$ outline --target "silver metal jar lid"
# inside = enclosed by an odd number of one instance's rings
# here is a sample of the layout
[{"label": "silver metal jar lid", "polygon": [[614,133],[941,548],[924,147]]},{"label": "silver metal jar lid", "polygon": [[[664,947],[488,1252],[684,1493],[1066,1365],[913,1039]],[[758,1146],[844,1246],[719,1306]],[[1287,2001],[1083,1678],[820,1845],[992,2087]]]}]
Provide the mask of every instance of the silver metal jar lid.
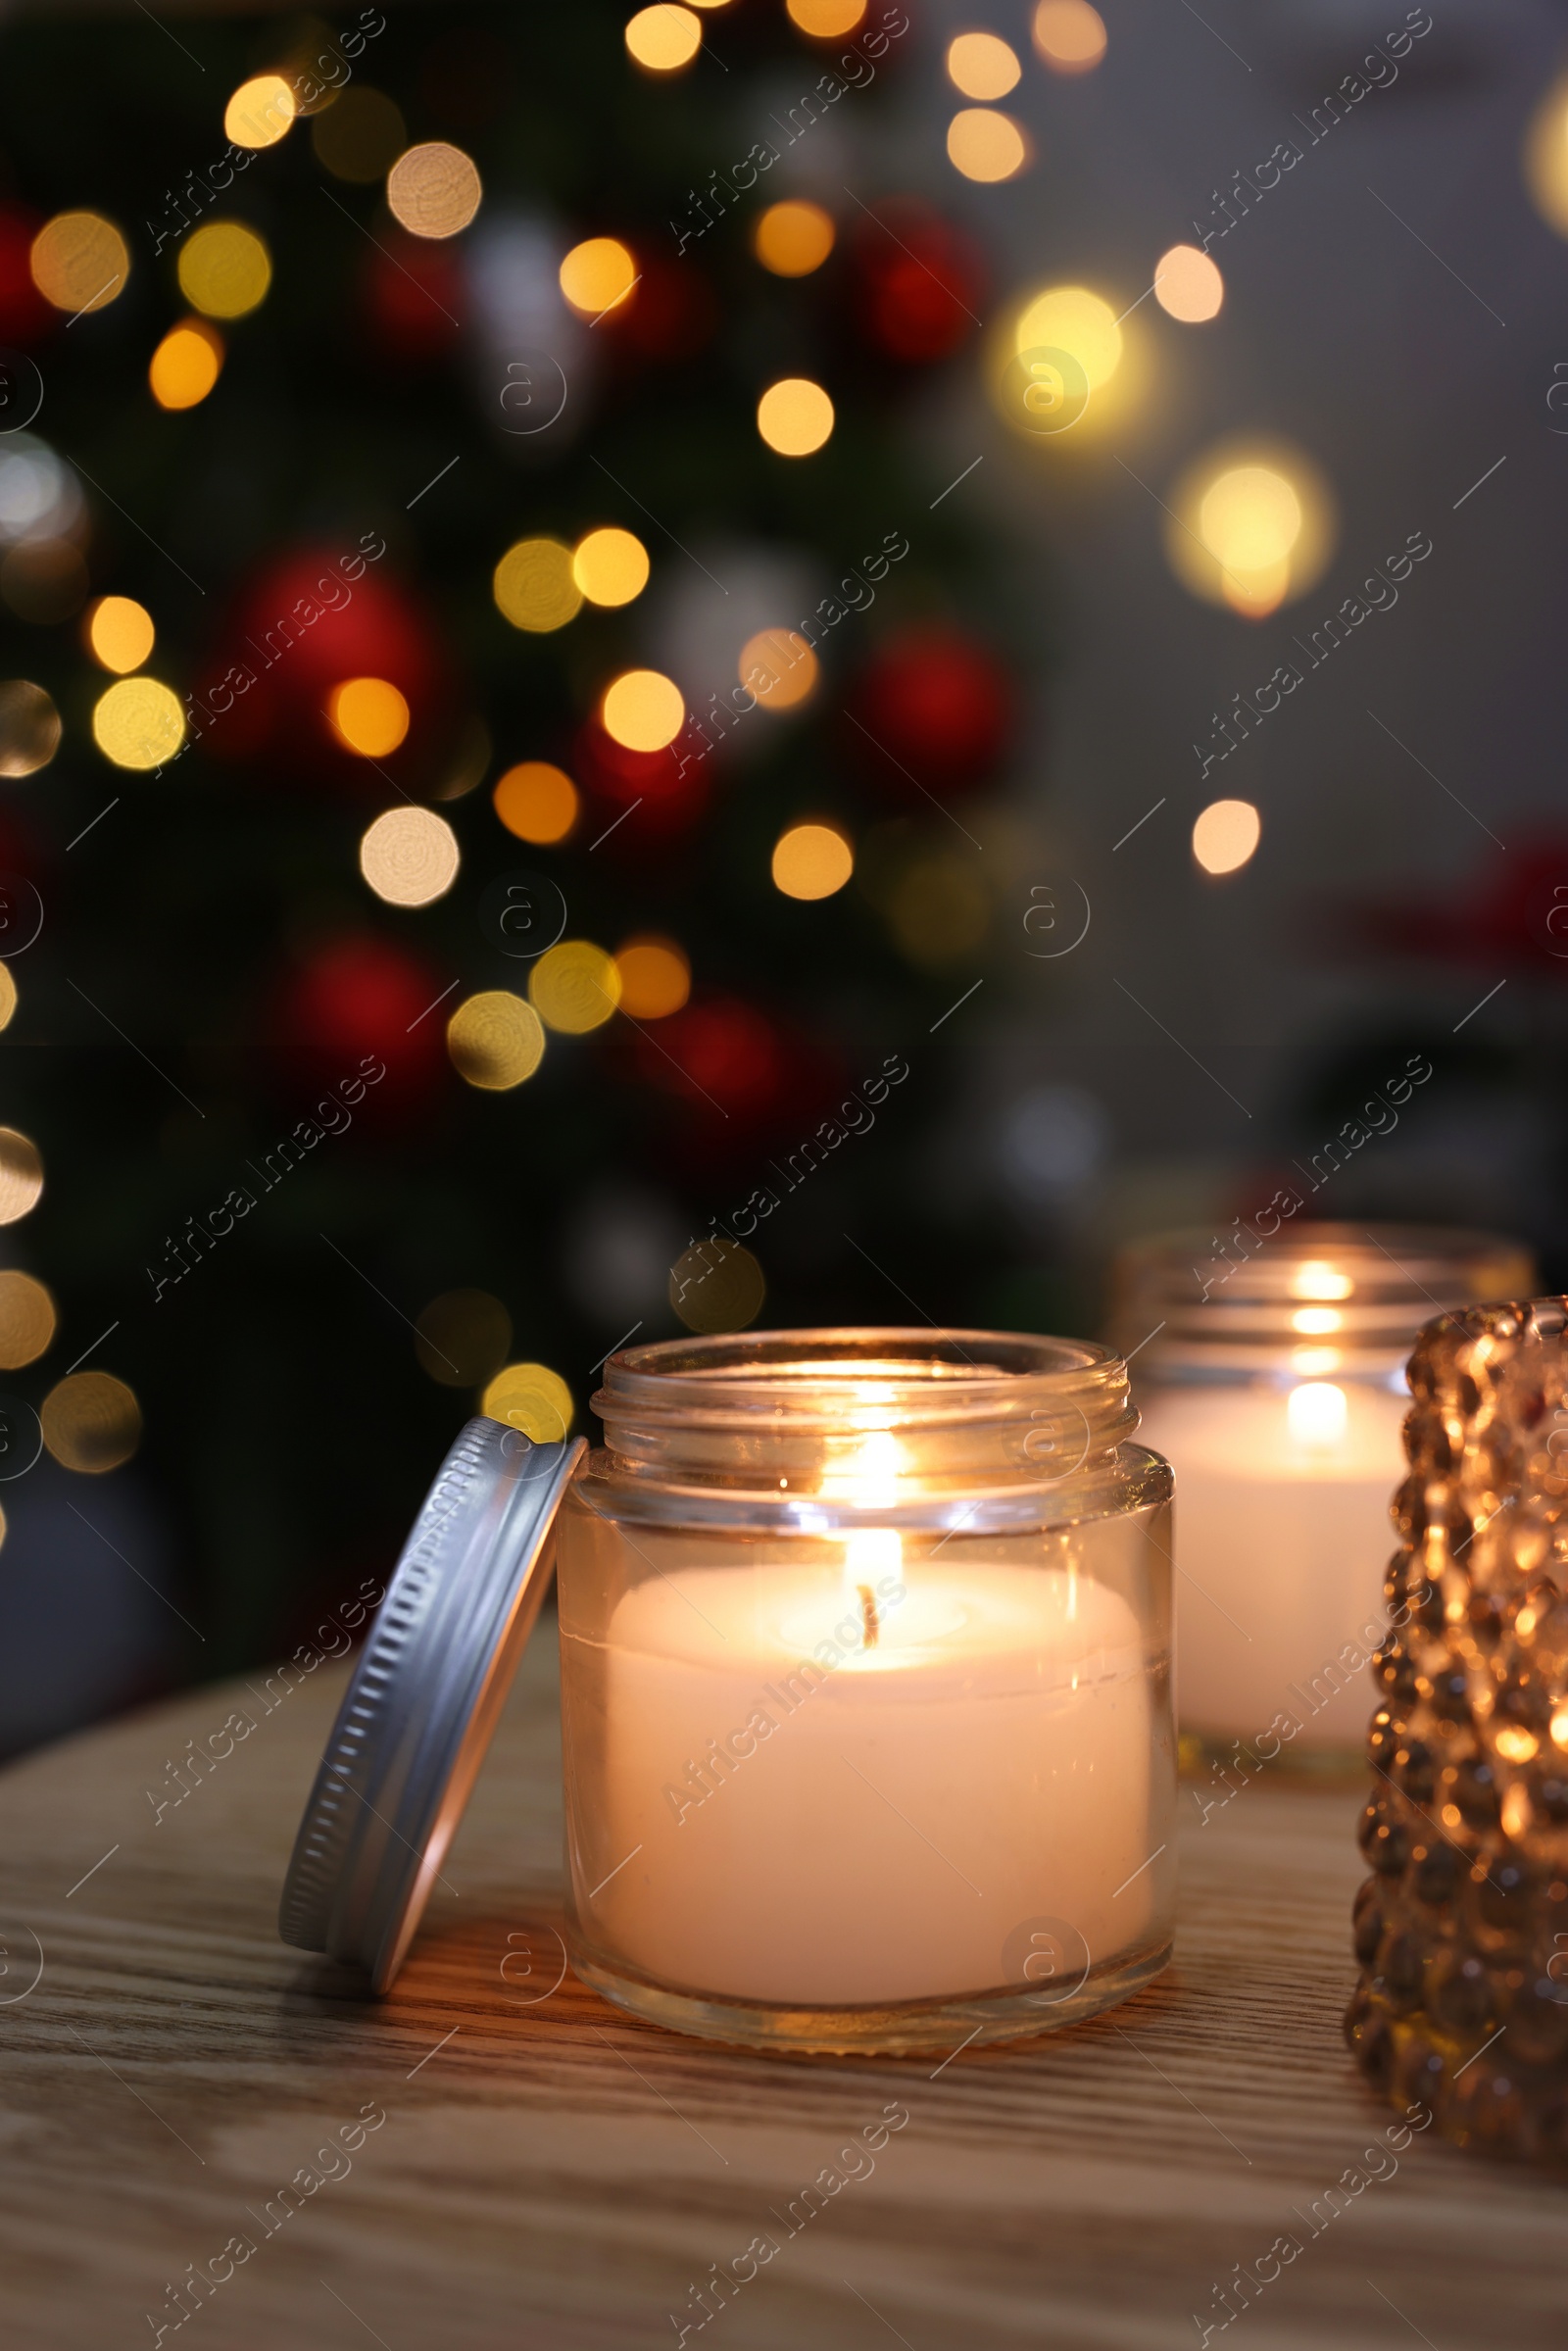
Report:
[{"label": "silver metal jar lid", "polygon": [[546,1537],[585,1444],[581,1438],[538,1445],[499,1421],[475,1417],[453,1445],[411,1532],[341,1705],[301,1822],[282,1893],[278,1923],[283,1940],[367,1970],[377,1993],[387,1990],[403,1962],[464,1809],[549,1584]]}]

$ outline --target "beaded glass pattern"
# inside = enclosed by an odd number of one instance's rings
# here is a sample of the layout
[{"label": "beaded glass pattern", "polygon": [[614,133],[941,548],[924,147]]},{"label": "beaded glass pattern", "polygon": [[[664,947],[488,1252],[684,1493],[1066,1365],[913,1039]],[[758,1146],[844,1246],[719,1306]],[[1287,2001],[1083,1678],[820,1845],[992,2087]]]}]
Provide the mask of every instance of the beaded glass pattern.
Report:
[{"label": "beaded glass pattern", "polygon": [[1381,1699],[1368,1738],[1375,1786],[1359,1833],[1371,1872],[1355,1901],[1355,1947],[1362,1971],[1345,2022],[1348,2040],[1371,2082],[1399,2106],[1421,2099],[1450,2139],[1501,2153],[1568,2160],[1568,1298],[1446,1313],[1424,1328],[1408,1365],[1413,1406],[1404,1425],[1409,1473],[1393,1503],[1399,1543],[1387,1583],[1392,1626],[1374,1664]]}]

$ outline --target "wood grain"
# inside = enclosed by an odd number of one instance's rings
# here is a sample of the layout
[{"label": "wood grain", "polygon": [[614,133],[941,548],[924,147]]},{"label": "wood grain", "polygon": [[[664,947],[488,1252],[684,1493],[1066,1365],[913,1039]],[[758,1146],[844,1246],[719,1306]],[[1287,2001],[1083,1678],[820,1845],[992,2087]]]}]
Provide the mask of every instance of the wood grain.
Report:
[{"label": "wood grain", "polygon": [[[1568,2188],[1415,2137],[1394,2172],[1323,2221],[1321,2198],[1396,2120],[1365,2093],[1340,2041],[1339,2018],[1354,1974],[1348,1952],[1355,1793],[1250,1785],[1203,1823],[1190,1794],[1183,1826],[1181,1933],[1173,1971],[1140,1997],[1086,2027],[953,2061],[765,2060],[666,2035],[621,2017],[564,1974],[554,1930],[560,1916],[558,1734],[548,1621],[535,1641],[422,1935],[391,1997],[381,2003],[275,1937],[277,1892],[296,1819],[342,1685],[342,1668],[322,1667],[181,1802],[156,1819],[147,1791],[239,1701],[261,1716],[242,1685],[183,1700],[31,1757],[0,1776],[0,2342],[24,2351],[205,2343],[210,2351],[561,2351],[676,2343],[692,2287],[762,2233],[780,2248],[734,2299],[689,2339],[737,2351],[1162,2350],[1222,2337],[1214,2286],[1293,2234],[1302,2251],[1222,2333],[1258,2351],[1561,2351],[1568,2317]],[[907,2109],[873,2167],[787,2235],[786,2210],[848,2141],[889,2105]],[[238,2235],[256,2249],[177,2329],[166,2288]],[[368,2107],[386,2116],[361,2147],[328,2163],[319,2149]],[[278,2191],[303,2167],[331,2178],[281,2220]]]}]

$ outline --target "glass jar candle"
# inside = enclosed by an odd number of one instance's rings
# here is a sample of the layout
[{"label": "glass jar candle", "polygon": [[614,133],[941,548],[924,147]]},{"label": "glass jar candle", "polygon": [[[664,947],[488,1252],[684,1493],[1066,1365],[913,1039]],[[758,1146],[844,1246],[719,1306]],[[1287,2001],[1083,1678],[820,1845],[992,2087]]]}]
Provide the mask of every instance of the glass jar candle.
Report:
[{"label": "glass jar candle", "polygon": [[690,2033],[772,2049],[904,2051],[999,2038],[1060,2026],[1121,2000],[1167,1963],[1173,1894],[1168,1466],[1138,1444],[1122,1360],[1091,1343],[982,1334],[832,1330],[686,1339],[617,1354],[594,1402],[607,1438],[565,1494],[557,1532],[570,1949],[576,1973],[629,2011]]},{"label": "glass jar candle", "polygon": [[1386,1629],[1385,1574],[1394,1545],[1390,1502],[1402,1474],[1401,1423],[1410,1403],[1403,1366],[1419,1328],[1436,1313],[1489,1298],[1528,1296],[1535,1279],[1530,1254],[1509,1241],[1467,1231],[1295,1223],[1246,1249],[1201,1233],[1175,1233],[1134,1245],[1117,1261],[1116,1341],[1131,1353],[1143,1434],[1171,1461],[1178,1484],[1176,1698],[1185,1764],[1207,1772],[1218,1794],[1264,1761],[1323,1769],[1359,1768],[1373,1697],[1368,1666]]}]

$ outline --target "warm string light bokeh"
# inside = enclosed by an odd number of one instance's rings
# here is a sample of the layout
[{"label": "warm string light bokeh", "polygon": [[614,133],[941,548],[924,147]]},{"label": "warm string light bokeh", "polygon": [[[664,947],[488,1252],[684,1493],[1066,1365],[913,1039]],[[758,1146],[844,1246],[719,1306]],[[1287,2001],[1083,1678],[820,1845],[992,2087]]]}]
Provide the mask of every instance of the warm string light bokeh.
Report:
[{"label": "warm string light bokeh", "polygon": [[157,638],[153,619],[145,608],[132,599],[117,595],[107,595],[95,600],[86,616],[84,633],[90,654],[106,669],[122,675],[141,668],[150,658]]},{"label": "warm string light bokeh", "polygon": [[360,869],[368,885],[385,904],[416,908],[433,904],[452,888],[462,863],[457,837],[450,824],[428,808],[411,805],[386,810],[369,825],[360,843]]},{"label": "warm string light bokeh", "polygon": [[58,214],[39,231],[31,247],[30,266],[34,285],[57,310],[77,317],[103,309],[123,291],[130,271],[130,255],[123,235],[113,222],[93,211],[74,211]]},{"label": "warm string light bokeh", "polygon": [[758,216],[752,234],[753,251],[762,267],[775,275],[794,278],[811,274],[829,259],[837,239],[833,217],[820,204],[805,199],[784,199],[769,206]]},{"label": "warm string light bokeh", "polygon": [[206,319],[188,318],[171,329],[158,345],[149,363],[148,379],[155,401],[166,411],[181,411],[197,406],[216,388],[226,353],[221,336]]},{"label": "warm string light bokeh", "polygon": [[619,675],[605,689],[600,708],[601,722],[612,739],[628,750],[649,753],[664,750],[680,732],[686,717],[685,702],[675,682],[660,671],[634,668]]},{"label": "warm string light bokeh", "polygon": [[176,265],[180,290],[193,310],[210,318],[228,320],[243,318],[258,308],[266,298],[271,283],[271,260],[268,245],[258,231],[239,220],[214,220],[195,228],[181,244]]},{"label": "warm string light bokeh", "polygon": [[619,240],[610,236],[596,236],[574,246],[563,259],[558,272],[561,291],[570,310],[585,320],[596,321],[627,301],[633,293],[639,273],[630,250]]},{"label": "warm string light bokeh", "polygon": [[[689,751],[699,719],[695,678],[647,623],[618,636],[612,619],[649,592],[652,559],[638,532],[597,511],[526,506],[499,526],[490,594],[507,624],[529,638],[565,630],[582,735],[513,740],[489,796],[498,834],[545,850],[584,845],[602,818],[590,738],[637,760]],[[298,123],[320,169],[346,188],[381,189],[397,233],[441,248],[483,221],[487,193],[473,158],[446,139],[409,143],[407,119],[394,99],[357,79],[306,106],[281,52],[264,52],[222,108],[223,135],[257,157],[255,187]],[[677,940],[639,930],[612,952],[585,938],[561,939],[512,987],[469,992],[441,1013],[451,1070],[479,1096],[520,1088],[553,1053],[620,1021],[657,1024],[693,1004],[692,961]],[[1328,490],[1302,452],[1228,445],[1196,460],[1170,493],[1169,562],[1185,587],[1244,618],[1261,618],[1322,576],[1334,540]],[[994,915],[992,899],[956,848],[921,843],[873,874],[875,839],[822,808],[814,791],[798,821],[775,813],[755,858],[796,922],[854,884],[906,960],[923,971],[954,970],[980,952]],[[1004,335],[1008,360],[1062,353],[1083,378],[1088,429],[1131,412],[1152,377],[1152,341],[1218,320],[1227,297],[1221,269],[1198,245],[1174,243],[1147,268],[1151,301],[1063,277],[1015,298]],[[958,101],[937,137],[980,205],[1034,163],[1033,110],[1053,75],[1059,104],[1106,58],[1106,24],[1088,0],[1041,0],[1009,39],[979,25],[957,30],[936,64]],[[0,563],[0,593],[14,612],[74,598],[85,654],[113,682],[95,681],[91,740],[114,766],[150,774],[179,754],[188,722],[177,692],[146,671],[158,646],[152,613],[126,596],[96,596],[63,505],[44,535],[21,538]],[[226,198],[217,217],[188,226],[159,269],[169,306],[146,345],[147,398],[172,423],[218,393],[250,320],[273,292],[273,254],[262,226],[230,215]],[[395,783],[439,800],[481,779],[489,752],[440,790],[410,772],[426,710],[409,679],[367,666],[322,682],[316,705],[338,751],[360,766],[399,757]],[[583,235],[557,239],[548,263],[564,309],[596,346],[639,330],[657,301],[658,257],[639,229]],[[456,824],[414,799],[359,822],[359,879],[399,927],[451,893],[463,868]],[[778,719],[824,713],[836,649],[812,650],[781,596],[749,615],[744,643],[723,652],[759,711],[750,733],[779,743]],[[68,319],[116,302],[139,263],[114,220],[87,209],[58,212],[31,241],[33,285]],[[810,195],[759,196],[741,231],[757,269],[780,280],[848,272],[859,227],[825,182]],[[821,372],[752,378],[756,430],[781,477],[830,445],[841,379],[808,342],[782,348]],[[653,104],[700,61],[710,0],[628,10],[624,48]],[[503,1365],[513,1333],[495,1300],[484,1345],[465,1353],[456,1322],[430,1331],[464,1364],[461,1386],[512,1379],[524,1415],[572,1414],[569,1394],[543,1365]],[[20,679],[0,688],[0,774],[23,778],[49,764],[61,739],[60,711],[42,689]],[[1256,853],[1262,826],[1251,804],[1224,800],[1204,808],[1191,829],[1194,861],[1215,878],[1239,872]],[[1535,200],[1568,233],[1568,96],[1544,101],[1526,166]],[[27,1214],[42,1188],[42,1164],[27,1139],[0,1129],[0,1223]],[[868,23],[863,0],[786,0],[802,48],[853,38]],[[6,463],[36,468],[15,498],[80,497],[60,460],[14,449],[0,460],[0,532],[6,527]],[[736,1279],[750,1284],[754,1258],[737,1251]]]},{"label": "warm string light bokeh", "polygon": [[664,75],[680,73],[692,64],[702,44],[702,24],[691,9],[673,4],[673,0],[655,0],[655,4],[642,9],[627,22],[624,37],[627,51],[634,64],[650,74]]},{"label": "warm string light bokeh", "polygon": [[950,122],[947,136],[947,153],[954,168],[968,180],[994,184],[1016,176],[1031,162],[1032,150],[1024,129],[1013,118],[996,109],[973,107],[960,110]]},{"label": "warm string light bokeh", "polygon": [[836,827],[812,821],[794,825],[780,837],[773,850],[770,864],[772,882],[782,895],[801,901],[821,900],[836,894],[852,877],[855,857],[848,841]]},{"label": "warm string light bokeh", "polygon": [[553,846],[565,840],[575,825],[581,804],[577,788],[564,770],[550,762],[531,760],[517,763],[506,771],[495,785],[492,797],[494,808],[503,825],[517,838],[541,846]]},{"label": "warm string light bokeh", "polygon": [[810,456],[822,448],[832,434],[835,418],[832,401],[823,387],[808,377],[790,377],[777,380],[760,396],[757,413],[758,429],[765,444],[779,455],[795,458]]},{"label": "warm string light bokeh", "polygon": [[232,143],[258,152],[275,144],[287,134],[297,115],[293,86],[278,73],[269,73],[252,77],[235,90],[226,105],[223,118],[223,135]]},{"label": "warm string light bokeh", "polygon": [[328,694],[325,714],[333,736],[349,754],[368,759],[384,759],[398,750],[408,736],[411,720],[410,705],[400,689],[382,677],[363,676],[345,680],[333,686]]},{"label": "warm string light bokeh", "polygon": [[497,608],[513,626],[533,634],[549,634],[572,621],[586,603],[607,609],[616,609],[637,599],[648,582],[651,566],[647,550],[633,532],[618,526],[603,526],[588,531],[574,549],[552,537],[530,537],[514,542],[497,562],[491,588]]},{"label": "warm string light bokeh", "polygon": [[56,707],[46,691],[29,680],[12,679],[0,683],[0,777],[19,779],[35,773],[53,760],[62,737],[62,723]]},{"label": "warm string light bokeh", "polygon": [[1223,800],[1212,803],[1201,811],[1193,826],[1192,843],[1195,859],[1206,873],[1221,875],[1237,871],[1252,857],[1261,836],[1261,821],[1256,808],[1242,800]]},{"label": "warm string light bokeh", "polygon": [[395,220],[412,235],[442,242],[466,228],[478,213],[483,189],[476,167],[463,150],[445,141],[431,141],[408,148],[392,166],[386,177],[386,201]]},{"label": "warm string light bokeh", "polygon": [[[91,575],[74,537],[43,535],[51,507],[71,533],[83,507],[73,477],[48,451],[22,442],[4,454],[20,538],[0,564],[0,594],[23,616],[46,620],[80,612],[83,652],[112,678],[91,703],[91,742],[113,766],[154,775],[179,755],[188,720],[175,688],[147,671],[158,646],[154,616],[136,600],[110,592],[90,601]],[[485,191],[471,157],[447,139],[409,144],[402,111],[391,97],[364,83],[307,91],[309,59],[304,50],[241,80],[222,107],[221,129],[232,146],[263,158],[307,119],[317,163],[348,186],[383,185],[387,212],[405,234],[436,245],[460,236],[478,217]],[[525,998],[506,990],[481,991],[462,1001],[447,1022],[449,1055],[462,1078],[482,1092],[517,1087],[540,1066],[547,1034],[586,1037],[620,1011],[641,1023],[671,1017],[691,997],[690,961],[672,939],[638,933],[613,955],[587,940],[564,940],[534,963]],[[171,417],[199,407],[217,391],[230,354],[224,332],[256,315],[273,289],[273,254],[260,224],[220,205],[216,218],[180,220],[171,275],[186,310],[163,327],[145,362],[152,404]],[[514,627],[545,635],[591,607],[612,613],[634,602],[649,584],[649,552],[632,529],[599,520],[570,544],[537,535],[514,544],[496,564],[495,604]],[[435,809],[411,802],[384,809],[362,832],[360,877],[381,904],[413,912],[432,905],[453,888],[462,864],[456,832]],[[38,293],[70,320],[116,301],[131,273],[130,248],[120,225],[95,209],[57,213],[34,236],[29,261]],[[51,1392],[44,1434],[57,1458],[88,1471],[110,1466],[135,1447],[140,1420],[132,1394],[106,1372],[68,1379]],[[408,742],[416,715],[400,678],[371,670],[341,676],[323,690],[320,714],[340,751],[367,764],[393,758]],[[685,698],[662,671],[633,666],[601,685],[597,714],[611,742],[650,756],[672,743],[686,719]],[[567,839],[580,817],[581,793],[554,762],[524,759],[503,772],[493,791],[497,819],[516,837],[547,848]],[[559,268],[563,299],[590,323],[634,302],[642,272],[624,241],[598,235],[571,247]],[[61,740],[61,716],[43,688],[16,679],[0,688],[0,773],[23,778],[49,764]],[[774,275],[809,275],[834,249],[835,225],[823,207],[799,199],[777,203],[757,234],[757,260]],[[779,712],[810,698],[819,674],[814,653],[782,627],[749,640],[740,661],[760,707]],[[758,426],[778,454],[810,455],[832,432],[832,405],[822,386],[793,378],[762,393]],[[692,9],[644,9],[626,31],[632,61],[655,76],[679,71],[699,54],[703,28]],[[570,1396],[545,1366],[466,1366],[510,1381],[508,1413],[536,1430],[570,1421]],[[30,1362],[54,1338],[57,1316],[46,1286],[18,1273],[4,1316],[11,1356]],[[0,1131],[0,1222],[25,1216],[42,1193],[42,1160],[27,1137]],[[796,22],[810,39],[833,40],[859,23],[864,10],[844,0],[801,0]],[[18,1001],[10,968],[0,963],[0,1022]],[[0,529],[8,516],[7,482],[0,478]]]},{"label": "warm string light bokeh", "polygon": [[1332,555],[1336,536],[1335,509],[1326,482],[1305,453],[1283,443],[1246,440],[1225,442],[1189,465],[1171,490],[1165,523],[1166,552],[1178,578],[1195,594],[1252,619],[1260,618],[1306,592],[1321,577]]}]

